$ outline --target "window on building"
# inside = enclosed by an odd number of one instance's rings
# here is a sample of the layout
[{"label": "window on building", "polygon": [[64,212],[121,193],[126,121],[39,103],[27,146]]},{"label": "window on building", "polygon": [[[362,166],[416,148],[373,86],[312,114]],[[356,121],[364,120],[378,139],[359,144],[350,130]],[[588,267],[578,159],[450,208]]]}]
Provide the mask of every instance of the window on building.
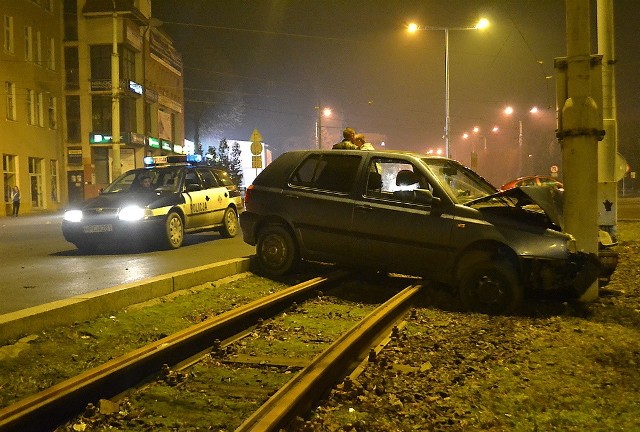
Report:
[{"label": "window on building", "polygon": [[42,48],[42,39],[41,32],[37,30],[36,34],[35,43],[35,60],[38,65],[43,65]]},{"label": "window on building", "polygon": [[48,114],[49,128],[52,129],[57,129],[57,97],[53,96],[49,96],[48,99]]},{"label": "window on building", "polygon": [[136,81],[135,68],[135,54],[132,50],[125,47],[121,47],[120,51],[120,78],[128,81],[131,80]]},{"label": "window on building", "polygon": [[38,93],[35,100],[36,104],[35,106],[36,124],[41,127],[44,127],[44,93],[40,92],[41,93]]},{"label": "window on building", "polygon": [[11,192],[12,188],[16,185],[16,156],[7,154],[3,154],[3,164],[4,192],[4,199],[6,203],[11,202]]},{"label": "window on building", "polygon": [[31,203],[33,208],[38,208],[43,207],[42,180],[42,169],[43,159],[31,157],[28,158],[29,169],[30,185],[31,199]]},{"label": "window on building", "polygon": [[14,53],[14,41],[13,20],[13,16],[4,15],[4,31],[3,33],[4,37],[4,41],[3,48],[4,46],[4,51],[10,53]]},{"label": "window on building", "polygon": [[51,70],[56,70],[56,66],[55,62],[56,60],[55,51],[55,40],[54,38],[50,38],[47,47],[47,68]]},{"label": "window on building", "polygon": [[26,103],[27,123],[31,125],[36,125],[35,112],[35,105],[36,101],[35,92],[30,89],[26,89]]},{"label": "window on building", "polygon": [[58,183],[58,160],[50,160],[50,165],[51,187],[51,198],[52,202],[59,202]]},{"label": "window on building", "polygon": [[112,127],[112,100],[111,96],[103,95],[92,95],[92,131],[102,133],[107,133],[111,131]]},{"label": "window on building", "polygon": [[109,175],[110,171],[109,149],[105,147],[96,147],[91,149],[92,151],[92,159],[95,166],[95,180],[97,184],[106,184],[110,183],[110,179]]},{"label": "window on building", "polygon": [[92,45],[90,48],[91,70],[91,80],[111,80],[111,69],[112,45]]},{"label": "window on building", "polygon": [[6,100],[6,118],[9,120],[17,120],[16,114],[15,91],[15,84],[11,82],[5,82]]},{"label": "window on building", "polygon": [[121,130],[126,132],[131,131],[137,131],[136,110],[136,99],[131,97],[120,97],[120,112]]},{"label": "window on building", "polygon": [[79,66],[78,47],[64,47],[64,56],[66,81],[66,89],[68,90],[79,89]]},{"label": "window on building", "polygon": [[33,61],[33,40],[32,27],[28,26],[24,26],[24,57],[25,61]]},{"label": "window on building", "polygon": [[63,6],[64,28],[64,41],[78,41],[78,29],[77,0],[64,0]]},{"label": "window on building", "polygon": [[66,126],[67,142],[81,142],[81,129],[80,106],[80,97],[76,95],[71,95],[65,97],[66,113]]}]

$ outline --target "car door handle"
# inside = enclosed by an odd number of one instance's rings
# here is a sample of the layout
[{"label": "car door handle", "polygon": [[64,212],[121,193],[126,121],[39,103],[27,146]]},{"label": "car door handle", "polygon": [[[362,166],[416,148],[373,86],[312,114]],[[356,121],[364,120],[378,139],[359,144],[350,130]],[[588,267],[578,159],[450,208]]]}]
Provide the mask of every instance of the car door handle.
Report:
[{"label": "car door handle", "polygon": [[290,194],[286,194],[284,195],[286,198],[299,199],[299,196],[298,195]]}]

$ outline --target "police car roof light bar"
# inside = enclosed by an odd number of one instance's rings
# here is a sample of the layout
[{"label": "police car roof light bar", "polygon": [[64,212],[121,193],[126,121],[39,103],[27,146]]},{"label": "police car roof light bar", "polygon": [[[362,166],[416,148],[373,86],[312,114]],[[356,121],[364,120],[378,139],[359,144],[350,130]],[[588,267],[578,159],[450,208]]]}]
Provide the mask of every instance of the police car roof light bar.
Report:
[{"label": "police car roof light bar", "polygon": [[171,164],[199,164],[202,160],[202,156],[198,154],[191,154],[189,155],[177,155],[155,156],[148,156],[143,159],[144,164],[146,167],[150,167]]}]

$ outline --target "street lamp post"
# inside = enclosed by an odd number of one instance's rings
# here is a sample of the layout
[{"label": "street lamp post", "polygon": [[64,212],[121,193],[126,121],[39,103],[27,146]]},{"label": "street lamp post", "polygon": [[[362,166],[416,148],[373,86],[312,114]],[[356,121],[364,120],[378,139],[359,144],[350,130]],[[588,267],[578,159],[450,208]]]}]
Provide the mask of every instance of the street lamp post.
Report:
[{"label": "street lamp post", "polygon": [[419,30],[440,31],[444,31],[445,39],[445,123],[444,130],[445,154],[447,157],[451,157],[450,148],[450,108],[449,85],[449,30],[478,30],[483,29],[489,26],[489,21],[484,18],[480,19],[476,25],[465,27],[448,27],[426,26],[419,26],[414,23],[409,24],[407,28],[410,34]]},{"label": "street lamp post", "polygon": [[[518,120],[518,176],[524,175],[523,170],[523,159],[524,155],[523,150],[523,121],[521,117]],[[509,116],[510,116],[514,113],[514,109],[510,106],[508,106],[504,109],[504,113]],[[539,111],[537,107],[533,106],[529,111],[530,114],[535,114]]]},{"label": "street lamp post", "polygon": [[322,117],[329,117],[331,114],[331,108],[326,107],[322,109],[320,103],[315,107],[317,111],[316,130],[316,141],[317,147],[320,151],[322,148]]}]

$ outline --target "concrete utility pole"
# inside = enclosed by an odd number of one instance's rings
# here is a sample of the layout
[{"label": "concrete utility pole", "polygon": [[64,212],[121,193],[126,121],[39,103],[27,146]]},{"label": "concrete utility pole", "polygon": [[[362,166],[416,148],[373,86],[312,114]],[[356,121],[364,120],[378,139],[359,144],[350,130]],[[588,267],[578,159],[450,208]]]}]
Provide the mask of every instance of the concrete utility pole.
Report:
[{"label": "concrete utility pole", "polygon": [[[588,253],[598,254],[598,214],[597,210],[598,170],[598,142],[603,133],[601,108],[598,103],[601,93],[601,71],[599,67],[599,57],[590,55],[590,0],[566,0],[567,58],[555,60],[558,71],[557,88],[558,124],[558,139],[562,142],[564,197],[564,229],[575,237],[578,250]],[[596,279],[580,299],[584,301],[592,301],[598,298],[598,283]]]},{"label": "concrete utility pole", "polygon": [[603,56],[602,73],[602,92],[603,124],[605,132],[605,136],[599,147],[598,158],[598,208],[599,224],[602,229],[610,233],[612,237],[616,238],[617,222],[617,184],[619,179],[616,177],[617,157],[617,117],[614,68],[615,63],[614,40],[614,21],[613,0],[597,0],[598,52]]},{"label": "concrete utility pole", "polygon": [[112,101],[112,181],[121,174],[120,130],[120,91],[118,41],[118,17],[116,9],[115,0],[113,3],[114,8],[112,20],[113,24],[112,34],[113,32],[112,50],[111,73]]}]

